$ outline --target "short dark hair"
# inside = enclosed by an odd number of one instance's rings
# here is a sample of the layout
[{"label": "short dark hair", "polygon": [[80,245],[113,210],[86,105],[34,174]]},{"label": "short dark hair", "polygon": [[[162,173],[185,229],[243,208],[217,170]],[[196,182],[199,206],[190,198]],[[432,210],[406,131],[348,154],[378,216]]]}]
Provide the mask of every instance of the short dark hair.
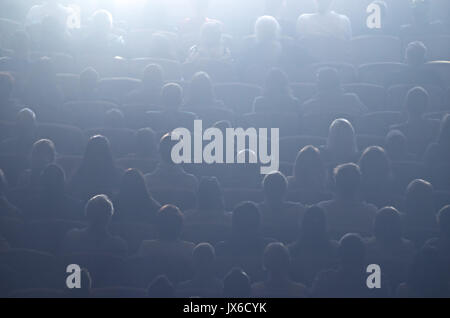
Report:
[{"label": "short dark hair", "polygon": [[162,89],[161,96],[161,100],[162,104],[165,108],[172,109],[177,109],[182,106],[183,98],[183,91],[182,87],[178,84],[174,83],[169,83],[165,85],[164,85]]},{"label": "short dark hair", "polygon": [[13,89],[14,83],[14,79],[9,73],[1,72],[0,73],[0,100],[8,100],[10,97]]},{"label": "short dark hair", "polygon": [[406,103],[405,107],[410,116],[417,117],[423,115],[427,111],[429,100],[429,95],[427,91],[422,87],[417,86],[413,88],[408,91],[406,99]]},{"label": "short dark hair", "polygon": [[91,225],[98,226],[106,226],[109,222],[114,212],[113,204],[107,195],[101,194],[102,195],[97,195],[91,198],[87,203],[85,207],[85,214]]},{"label": "short dark hair", "polygon": [[260,223],[260,214],[258,208],[255,203],[247,201],[249,202],[243,202],[236,206],[233,211],[232,218],[232,225],[234,233],[243,234],[255,234],[259,231]]},{"label": "short dark hair", "polygon": [[283,243],[276,242],[278,243],[271,243],[265,248],[263,260],[265,268],[270,272],[280,273],[284,273],[288,271],[290,263],[290,255],[289,251]]},{"label": "short dark hair", "polygon": [[240,268],[234,268],[224,277],[224,285],[223,296],[229,298],[246,298],[250,296],[251,291],[251,287],[250,280],[247,274]]},{"label": "short dark hair", "polygon": [[184,217],[182,213],[179,208],[173,205],[165,205],[161,207],[157,214],[156,220],[156,224],[160,238],[172,240],[180,237],[182,230],[184,221]]},{"label": "short dark hair", "polygon": [[361,182],[361,172],[359,166],[353,163],[344,164],[337,166],[334,170],[334,176],[336,191],[336,193],[344,197],[353,197],[356,193],[358,189]]},{"label": "short dark hair", "polygon": [[283,198],[286,194],[287,190],[287,185],[288,185],[286,177],[280,172],[274,172],[265,176],[263,180],[263,187],[266,198],[278,200]]}]

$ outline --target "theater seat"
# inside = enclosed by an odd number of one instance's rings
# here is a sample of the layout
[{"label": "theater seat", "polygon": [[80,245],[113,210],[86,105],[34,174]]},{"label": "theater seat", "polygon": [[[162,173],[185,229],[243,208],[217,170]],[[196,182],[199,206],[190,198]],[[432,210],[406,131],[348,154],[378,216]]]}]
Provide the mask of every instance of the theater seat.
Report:
[{"label": "theater seat", "polygon": [[311,145],[317,147],[319,147],[326,144],[326,138],[314,136],[307,136],[301,135],[303,136],[293,136],[280,138],[279,144],[280,148],[280,157],[281,161],[289,162],[293,163],[297,156],[298,152],[306,146]]},{"label": "theater seat", "polygon": [[322,63],[316,63],[308,65],[302,67],[293,74],[289,70],[285,70],[288,72],[291,82],[298,82],[315,83],[317,80],[317,72],[322,68],[334,68],[337,70],[342,83],[346,84],[351,83],[355,83],[357,80],[357,74],[355,66],[349,63],[329,62],[324,62]]},{"label": "theater seat", "polygon": [[106,112],[111,109],[118,108],[116,104],[110,102],[102,101],[77,101],[75,102],[68,102],[63,105],[62,109],[64,116],[64,122],[70,125],[73,125],[83,129],[95,128],[103,125]]},{"label": "theater seat", "polygon": [[[388,104],[390,110],[403,110],[405,103],[407,94],[409,90],[413,88],[418,85],[405,84],[407,85],[396,85],[389,88],[388,93]],[[428,92],[429,96],[429,108],[429,112],[445,110],[444,109],[449,106],[444,104],[445,91],[441,88],[437,86],[427,85],[420,85]]]},{"label": "theater seat", "polygon": [[129,61],[130,72],[130,76],[137,78],[141,78],[145,67],[151,64],[157,64],[163,69],[164,79],[168,81],[180,81],[182,78],[182,71],[181,64],[177,61],[166,59],[144,57],[146,58],[136,58]]},{"label": "theater seat", "polygon": [[384,137],[389,131],[390,126],[404,122],[406,119],[405,113],[390,111],[383,111],[381,112],[377,112],[369,113],[360,117],[357,123],[356,130],[361,134],[381,136]]},{"label": "theater seat", "polygon": [[78,155],[83,153],[87,140],[83,132],[80,128],[73,126],[58,124],[39,124],[37,128],[37,135],[38,139],[49,139],[53,141],[55,145],[56,150],[59,154],[66,155]]},{"label": "theater seat", "polygon": [[270,132],[270,128],[278,128],[280,137],[290,136],[294,136],[300,134],[300,119],[298,114],[294,113],[262,113],[251,113],[243,115],[242,119],[245,128],[250,128],[250,127],[258,129],[263,128],[267,128],[267,138],[271,138]]},{"label": "theater seat", "polygon": [[390,73],[395,73],[404,71],[408,69],[408,67],[406,64],[397,62],[374,62],[360,65],[358,69],[358,73],[359,81],[363,83],[367,83],[372,84],[379,85],[384,87],[386,84],[387,78]]},{"label": "theater seat", "polygon": [[105,136],[108,140],[110,144],[112,153],[118,157],[126,155],[134,152],[135,144],[135,136],[136,132],[134,130],[125,128],[93,128],[85,131],[87,138],[97,135],[101,135]]},{"label": "theater seat", "polygon": [[366,35],[364,36],[357,36],[351,40],[352,54],[352,62],[356,65],[360,65],[368,63],[381,62],[400,62],[402,59],[402,48],[400,39],[392,36],[376,35]]},{"label": "theater seat", "polygon": [[214,83],[227,83],[236,81],[237,77],[235,73],[234,66],[233,64],[217,60],[211,59],[202,59],[194,62],[184,63],[182,66],[183,74],[183,78],[188,81],[198,72],[202,71],[207,73],[211,78]]},{"label": "theater seat", "polygon": [[235,83],[226,83],[218,84],[214,85],[214,89],[215,93],[217,99],[223,101],[227,107],[233,110],[238,114],[242,114],[251,112],[252,110],[254,99],[262,94],[262,89],[258,86],[249,84],[239,83],[233,82]]},{"label": "theater seat", "polygon": [[103,78],[98,84],[98,92],[100,99],[102,99],[117,103],[120,103],[125,96],[132,91],[141,85],[141,81],[137,79],[125,77],[114,77],[110,78]]},{"label": "theater seat", "polygon": [[387,106],[387,93],[384,87],[377,85],[365,83],[358,83],[354,84],[347,84],[342,87],[346,93],[352,93],[356,94],[367,108],[372,111],[386,110]]}]

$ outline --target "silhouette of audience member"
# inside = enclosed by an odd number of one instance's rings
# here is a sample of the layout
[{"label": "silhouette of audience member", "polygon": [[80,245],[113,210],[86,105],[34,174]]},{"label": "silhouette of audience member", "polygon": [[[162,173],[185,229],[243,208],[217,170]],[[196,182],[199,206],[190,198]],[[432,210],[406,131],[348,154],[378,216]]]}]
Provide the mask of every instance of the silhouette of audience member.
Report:
[{"label": "silhouette of audience member", "polygon": [[302,284],[292,281],[289,276],[289,269],[291,261],[289,251],[282,243],[271,243],[266,248],[264,252],[264,266],[268,273],[268,277],[266,281],[256,283],[252,285],[252,296],[258,298],[305,298],[308,294],[307,288]]},{"label": "silhouette of audience member", "polygon": [[0,144],[0,153],[10,155],[14,155],[23,160],[29,158],[30,153],[34,143],[37,139],[36,135],[37,125],[36,115],[30,108],[24,108],[18,112],[13,128],[14,132],[12,137],[4,139]]},{"label": "silhouette of audience member", "polygon": [[16,117],[19,110],[17,103],[13,100],[11,98],[12,93],[14,85],[14,78],[8,73],[0,72],[0,117],[2,121],[13,121]]},{"label": "silhouette of audience member", "polygon": [[126,95],[124,99],[123,103],[130,104],[141,104],[147,107],[154,106],[159,106],[161,102],[161,91],[164,85],[164,72],[161,66],[154,64],[150,64],[145,67],[143,72],[142,79],[142,84],[137,88]]},{"label": "silhouette of audience member", "polygon": [[345,40],[350,40],[352,37],[352,29],[351,22],[347,16],[337,13],[330,8],[335,0],[315,0],[317,8],[317,13],[305,14],[300,15],[297,21],[297,35],[301,38],[312,36],[321,36],[335,38]]},{"label": "silhouette of audience member", "polygon": [[116,167],[112,155],[109,142],[107,138],[100,135],[92,136],[88,143],[81,163],[74,175],[71,181],[71,190],[76,196],[84,200],[97,194],[106,194],[111,195],[118,186],[119,182],[119,171]]},{"label": "silhouette of audience member", "polygon": [[199,61],[203,59],[210,59],[227,62],[232,62],[232,57],[231,52],[224,41],[223,34],[223,24],[217,21],[213,21],[211,22],[207,22],[201,27],[200,36],[200,40],[198,44],[190,48],[186,62],[195,62]]},{"label": "silhouette of audience member", "polygon": [[415,0],[411,2],[412,19],[413,17],[412,23],[401,26],[400,31],[400,35],[403,39],[407,39],[427,36],[439,34],[445,34],[445,29],[440,21],[432,21],[430,16],[432,3],[430,0]]},{"label": "silhouette of audience member", "polygon": [[232,235],[229,240],[217,243],[216,252],[218,257],[225,257],[238,260],[243,257],[262,257],[265,246],[274,240],[272,239],[261,236],[261,218],[260,213],[256,204],[252,202],[242,202],[234,208],[232,215]]},{"label": "silhouette of audience member", "polygon": [[402,233],[402,218],[399,212],[393,207],[386,207],[378,210],[374,224],[374,237],[370,238],[366,243],[368,259],[370,263],[379,264],[384,270],[391,286],[393,291],[400,283],[405,281],[407,269],[412,263],[413,258],[415,254],[415,247],[412,242],[403,238]]},{"label": "silhouette of audience member", "polygon": [[385,141],[385,150],[391,162],[406,161],[414,161],[415,157],[414,155],[408,152],[408,148],[407,139],[405,135],[400,130],[391,129],[386,136]]},{"label": "silhouette of audience member", "polygon": [[10,42],[10,46],[11,52],[10,56],[5,56],[0,59],[0,70],[10,72],[14,72],[15,76],[16,84],[20,86],[26,78],[31,64],[30,53],[29,55],[31,42],[30,38],[27,32],[23,30],[17,30],[11,35]]},{"label": "silhouette of audience member", "polygon": [[223,284],[223,297],[228,298],[250,298],[251,292],[251,288],[250,279],[246,273],[240,268],[233,268],[227,274],[224,279]]},{"label": "silhouette of audience member", "polygon": [[394,189],[393,178],[391,168],[391,163],[384,149],[378,146],[370,146],[362,154],[358,164],[361,171],[361,192],[362,196],[366,202],[374,204],[378,207],[382,207],[392,205],[396,203],[396,199],[398,199],[393,193]]},{"label": "silhouette of audience member", "polygon": [[406,110],[408,115],[408,119],[405,123],[394,125],[390,128],[392,129],[401,131],[406,137],[408,144],[408,148],[409,152],[422,156],[426,150],[427,146],[428,145],[435,140],[439,132],[439,128],[440,124],[438,120],[424,118],[424,114],[429,111],[429,96],[426,90],[421,87],[414,87],[408,93],[406,99]]},{"label": "silhouette of audience member", "polygon": [[291,241],[294,239],[298,230],[298,225],[303,215],[305,210],[304,206],[300,203],[291,202],[286,200],[287,190],[287,179],[281,172],[275,172],[265,176],[263,181],[264,201],[257,205],[260,212],[262,228],[265,234],[270,237],[274,237],[284,242]]},{"label": "silhouette of audience member", "polygon": [[344,115],[355,117],[362,115],[368,111],[366,107],[355,93],[344,93],[337,70],[333,68],[321,68],[317,74],[317,86],[318,94],[314,97],[304,102],[302,108],[304,115],[313,114],[324,114],[328,113]]},{"label": "silhouette of audience member", "polygon": [[79,220],[82,218],[81,212],[83,208],[81,202],[78,201],[70,197],[66,192],[65,175],[63,170],[58,165],[52,164],[48,164],[42,171],[39,177],[39,180],[37,193],[28,198],[24,203],[24,213],[27,219],[32,220],[43,220],[60,219]]},{"label": "silhouette of audience member", "polygon": [[57,0],[49,0],[41,4],[32,6],[26,15],[25,26],[29,27],[34,25],[38,25],[44,22],[46,18],[56,19],[59,24],[65,28],[68,24],[68,18],[73,14],[73,10],[69,7],[63,5]]},{"label": "silhouette of audience member", "polygon": [[312,206],[307,209],[300,225],[300,229],[299,234],[296,240],[288,246],[292,260],[291,272],[294,279],[310,286],[318,273],[323,270],[335,267],[337,260],[337,256],[338,242],[329,238],[327,231],[327,224],[325,211],[317,206]]},{"label": "silhouette of audience member", "polygon": [[439,236],[435,238],[430,239],[425,245],[428,246],[435,247],[438,251],[440,255],[446,263],[448,265],[447,268],[450,268],[450,252],[449,254],[450,248],[450,205],[445,205],[447,206],[442,207],[438,213],[437,217],[437,221],[439,229]]},{"label": "silhouette of audience member", "polygon": [[210,77],[207,73],[203,72],[197,72],[192,78],[189,87],[189,92],[186,103],[183,107],[189,111],[195,112],[196,109],[221,108],[224,108],[224,105],[222,101],[216,100],[213,85]]},{"label": "silhouette of audience member", "polygon": [[154,223],[156,218],[157,213],[161,207],[161,206],[151,195],[148,190],[142,173],[136,169],[128,169],[122,177],[121,183],[119,188],[119,192],[115,198],[114,203],[116,212],[114,218],[120,221],[125,222],[148,223]]},{"label": "silhouette of audience member", "polygon": [[276,18],[280,25],[283,36],[288,36],[293,38],[296,37],[296,28],[295,21],[293,21],[287,17],[286,10],[288,10],[287,1],[283,0],[265,0],[264,15],[272,16]]},{"label": "silhouette of audience member", "polygon": [[334,170],[335,192],[335,197],[333,200],[320,202],[318,205],[325,210],[329,228],[331,232],[339,234],[346,233],[370,234],[372,231],[372,224],[377,210],[374,205],[368,204],[361,200],[359,195],[361,186],[361,172],[359,167],[355,164],[350,163],[338,166]]},{"label": "silhouette of audience member", "polygon": [[135,146],[134,153],[131,155],[136,158],[147,159],[154,159],[158,156],[157,151],[156,139],[155,132],[150,128],[142,128],[136,131],[135,138]]},{"label": "silhouette of audience member", "polygon": [[184,216],[178,208],[172,205],[164,205],[158,212],[156,219],[156,226],[158,234],[158,238],[155,240],[146,240],[142,242],[138,252],[139,256],[148,258],[166,264],[178,264],[189,262],[192,260],[192,253],[195,247],[193,243],[181,240],[180,236],[182,232],[184,223]]},{"label": "silhouette of audience member", "polygon": [[397,290],[396,296],[400,298],[448,298],[450,293],[448,283],[448,270],[439,255],[439,253],[435,248],[429,247],[423,247],[417,254],[411,267],[409,268],[407,281],[399,286]]},{"label": "silhouette of audience member", "polygon": [[125,128],[125,117],[123,113],[120,109],[115,108],[107,111],[104,118],[104,122],[103,127],[107,129],[121,129]]},{"label": "silhouette of audience member", "polygon": [[8,192],[8,184],[4,173],[2,169],[0,169],[0,217],[9,217],[16,218],[20,216],[20,210],[12,204],[9,201],[7,196]]},{"label": "silhouette of audience member", "polygon": [[301,104],[299,100],[295,97],[292,94],[288,77],[281,69],[272,69],[267,76],[264,87],[263,96],[257,97],[253,104],[253,112],[271,112],[276,113],[280,112],[295,113],[299,113]]},{"label": "silhouette of audience member", "polygon": [[159,151],[161,160],[156,169],[156,170],[151,173],[145,175],[146,182],[149,188],[184,189],[194,191],[198,188],[198,179],[193,175],[186,173],[180,165],[177,165],[173,162],[171,154],[173,146],[178,142],[172,140],[171,134],[166,134],[161,139],[159,146]]},{"label": "silhouette of audience member", "polygon": [[288,189],[291,191],[299,191],[304,200],[301,202],[311,203],[324,196],[327,177],[327,173],[326,168],[321,156],[320,150],[313,146],[306,146],[299,151],[296,158],[293,169],[293,176],[288,176]]},{"label": "silhouette of audience member", "polygon": [[221,295],[223,288],[223,282],[217,278],[215,274],[215,263],[216,259],[214,247],[207,243],[201,243],[196,246],[193,251],[193,266],[194,264],[195,275],[193,279],[185,282],[180,283],[177,287],[178,294],[183,297],[196,297],[207,298],[218,297]]},{"label": "silhouette of audience member", "polygon": [[88,67],[81,72],[80,75],[79,88],[80,86],[79,95],[79,100],[99,100],[98,85],[100,77],[98,72],[92,67]]},{"label": "silhouette of audience member", "polygon": [[88,223],[87,227],[83,229],[73,229],[68,231],[61,247],[61,251],[66,254],[79,253],[91,253],[108,254],[120,256],[127,256],[127,245],[125,241],[119,237],[111,235],[108,230],[109,224],[114,212],[113,204],[106,195],[96,195],[89,200],[85,207],[86,219]]},{"label": "silhouette of audience member", "polygon": [[158,275],[150,284],[147,293],[149,298],[174,298],[175,296],[175,288],[166,275]]},{"label": "silhouette of audience member", "polygon": [[350,233],[343,236],[339,244],[339,265],[338,269],[324,271],[318,274],[313,284],[312,291],[312,297],[323,298],[359,298],[386,297],[389,295],[382,277],[381,288],[369,289],[366,283],[367,278],[366,267],[366,251],[364,243],[361,237],[356,234]]},{"label": "silhouette of audience member", "polygon": [[357,148],[355,131],[351,123],[345,119],[341,118],[333,121],[330,127],[326,146],[320,147],[320,153],[325,163],[333,167],[340,164],[351,162],[357,162],[359,155]]},{"label": "silhouette of audience member", "polygon": [[227,212],[226,213],[224,196],[219,182],[216,177],[203,177],[200,181],[197,193],[197,206],[195,210],[189,211],[186,214],[186,220],[190,223],[198,223],[231,224],[231,214]]}]

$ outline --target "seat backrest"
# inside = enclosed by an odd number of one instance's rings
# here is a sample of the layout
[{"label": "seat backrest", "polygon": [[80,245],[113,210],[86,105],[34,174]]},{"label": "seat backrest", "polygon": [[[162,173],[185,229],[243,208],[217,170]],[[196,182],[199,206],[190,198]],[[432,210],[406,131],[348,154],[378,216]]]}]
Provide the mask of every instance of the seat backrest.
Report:
[{"label": "seat backrest", "polygon": [[405,120],[405,116],[402,112],[386,111],[381,112],[377,112],[371,113],[361,116],[358,120],[357,126],[356,130],[361,134],[375,135],[380,136],[385,136],[389,131],[390,126],[401,123]]},{"label": "seat backrest", "polygon": [[338,72],[342,83],[355,83],[357,79],[357,75],[356,70],[354,65],[347,63],[341,63],[337,62],[333,63],[327,62],[322,63],[316,63],[304,66],[298,70],[295,74],[291,76],[290,80],[293,82],[298,82],[315,83],[317,80],[317,72],[322,68],[328,67],[335,68]]},{"label": "seat backrest", "polygon": [[131,153],[134,151],[135,141],[135,136],[136,132],[134,130],[125,128],[96,128],[94,129],[90,129],[85,131],[87,137],[89,138],[96,135],[102,135],[106,137],[110,143],[112,154],[119,156],[123,156]]},{"label": "seat backrest", "polygon": [[141,81],[137,79],[125,77],[116,77],[112,78],[103,78],[98,84],[98,89],[99,97],[102,99],[120,103],[123,98],[129,93],[133,90],[140,86]]},{"label": "seat backrest", "polygon": [[383,110],[387,108],[387,94],[385,88],[381,86],[372,84],[364,83],[359,83],[355,84],[347,84],[343,86],[345,92],[349,93],[353,93],[357,95],[366,107],[371,111]]},{"label": "seat backrest", "polygon": [[387,78],[390,73],[394,73],[404,71],[408,69],[407,65],[403,63],[393,62],[376,62],[372,63],[361,64],[358,68],[358,76],[360,82],[365,83],[373,84],[382,86],[386,85]]},{"label": "seat backrest", "polygon": [[202,71],[207,73],[211,78],[214,83],[227,83],[235,81],[237,78],[233,64],[217,60],[211,59],[203,59],[193,62],[185,63],[182,65],[183,73],[183,77],[186,81],[190,81],[193,76],[198,72]]},{"label": "seat backrest", "polygon": [[180,81],[182,78],[182,69],[181,64],[177,61],[167,59],[155,58],[151,58],[145,57],[147,58],[136,58],[129,61],[130,76],[137,78],[142,78],[142,75],[145,68],[147,66],[150,64],[156,64],[160,66],[163,70],[165,80],[174,81]]},{"label": "seat backrest", "polygon": [[351,40],[352,52],[352,61],[355,65],[359,65],[367,63],[380,62],[401,62],[402,52],[401,42],[399,38],[391,36],[377,35],[367,35],[365,36],[360,36],[356,37]]},{"label": "seat backrest", "polygon": [[37,137],[40,139],[49,139],[53,141],[55,145],[56,150],[59,154],[66,155],[79,155],[83,153],[87,140],[80,128],[74,126],[58,124],[39,124],[37,128]]},{"label": "seat backrest", "polygon": [[262,94],[262,91],[260,87],[255,85],[240,83],[223,83],[214,85],[214,89],[216,98],[223,101],[227,107],[233,110],[238,114],[242,114],[247,113],[252,111],[254,99]]},{"label": "seat backrest", "polygon": [[[388,104],[390,110],[404,110],[405,103],[408,91],[418,85],[414,85],[406,84],[404,85],[396,85],[389,88],[388,93]],[[429,112],[438,111],[444,110],[446,106],[444,101],[445,99],[445,91],[441,88],[437,86],[429,85],[420,85],[429,93],[429,101],[428,110]]]},{"label": "seat backrest", "polygon": [[297,156],[298,152],[306,146],[311,145],[318,147],[326,144],[326,138],[314,136],[307,136],[301,135],[303,136],[296,136],[284,137],[280,139],[280,160],[282,161],[289,162],[293,163]]}]

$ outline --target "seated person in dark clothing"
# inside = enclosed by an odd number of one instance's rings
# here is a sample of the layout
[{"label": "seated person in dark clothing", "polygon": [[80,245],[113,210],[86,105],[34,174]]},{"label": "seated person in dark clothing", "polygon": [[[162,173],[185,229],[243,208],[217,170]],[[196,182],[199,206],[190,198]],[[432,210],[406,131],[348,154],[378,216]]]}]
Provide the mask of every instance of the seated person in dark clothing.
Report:
[{"label": "seated person in dark clothing", "polygon": [[223,297],[228,298],[250,298],[251,292],[251,288],[250,279],[246,273],[242,269],[238,268],[233,268],[225,277],[223,283],[224,288],[223,289]]},{"label": "seated person in dark clothing", "polygon": [[305,214],[301,223],[299,234],[297,240],[288,246],[292,259],[292,264],[291,269],[293,278],[309,286],[311,285],[318,272],[334,267],[337,262],[337,256],[338,242],[329,238],[327,232],[327,224],[324,210],[316,206],[312,206],[306,210]]},{"label": "seated person in dark clothing", "polygon": [[439,211],[437,217],[437,221],[439,228],[439,237],[431,239],[426,243],[427,246],[431,246],[436,248],[445,262],[446,262],[448,266],[447,268],[450,268],[450,205],[446,205]]},{"label": "seated person in dark clothing", "polygon": [[401,124],[393,125],[390,129],[401,131],[406,136],[408,143],[408,148],[409,152],[421,156],[425,151],[428,145],[435,140],[438,134],[440,124],[438,120],[423,118],[424,114],[429,110],[428,102],[429,98],[428,94],[425,89],[419,87],[415,87],[408,92],[405,105],[408,116],[407,122]]},{"label": "seated person in dark clothing", "polygon": [[7,195],[8,189],[8,184],[6,178],[2,169],[0,169],[0,217],[10,217],[15,218],[19,217],[21,213],[19,209],[9,202]]},{"label": "seated person in dark clothing", "polygon": [[359,167],[354,164],[343,164],[334,169],[335,193],[335,197],[333,200],[320,202],[318,205],[326,211],[326,216],[329,228],[331,232],[335,232],[339,235],[349,232],[363,234],[370,234],[372,231],[372,225],[377,209],[374,205],[366,203],[360,199],[359,193],[361,185],[361,173]]},{"label": "seated person in dark clothing", "polygon": [[281,69],[272,69],[267,76],[264,87],[263,96],[257,97],[254,102],[253,107],[253,112],[272,112],[276,113],[280,112],[293,113],[299,113],[301,104],[298,99],[292,95],[289,80],[286,74]]},{"label": "seated person in dark clothing", "polygon": [[218,257],[238,258],[241,257],[262,257],[265,246],[274,240],[262,237],[260,233],[261,221],[260,213],[255,203],[251,202],[244,202],[235,207],[232,216],[232,236],[230,240],[218,243],[216,247],[216,250]]},{"label": "seated person in dark clothing", "polygon": [[392,162],[401,161],[414,161],[416,158],[416,156],[410,153],[408,149],[407,139],[405,135],[401,131],[393,129],[394,130],[390,130],[385,139],[385,149],[389,158]]},{"label": "seated person in dark clothing", "polygon": [[192,78],[189,85],[187,100],[183,108],[189,111],[195,112],[196,109],[221,108],[225,107],[223,101],[216,100],[212,81],[210,77],[207,73],[203,72],[197,72]]},{"label": "seated person in dark clothing", "polygon": [[125,241],[118,237],[111,235],[108,230],[109,223],[114,212],[114,209],[111,201],[104,195],[97,195],[89,200],[85,207],[86,218],[88,222],[88,226],[83,229],[75,229],[71,230],[67,233],[62,245],[61,251],[66,254],[77,253],[102,253],[123,256],[127,255],[127,245]]},{"label": "seated person in dark clothing", "polygon": [[149,298],[174,298],[175,296],[175,288],[166,275],[159,275],[151,282],[148,288],[147,293]]},{"label": "seated person in dark clothing", "polygon": [[[385,284],[381,280],[381,289],[376,288],[372,289],[368,288],[367,283],[368,274],[366,272],[366,250],[362,238],[356,234],[346,234],[340,241],[339,251],[338,249],[340,264],[338,270],[331,270],[320,272],[313,283],[312,294],[313,297],[328,298],[356,298],[387,297],[388,293]],[[383,281],[383,276],[380,277]]]},{"label": "seated person in dark clothing", "polygon": [[207,243],[198,244],[193,251],[193,262],[195,273],[195,275],[193,279],[179,284],[177,288],[178,294],[182,297],[200,297],[205,298],[218,297],[221,295],[223,288],[223,282],[217,278],[214,271],[215,269],[215,252],[214,247]]},{"label": "seated person in dark clothing", "polygon": [[79,88],[79,93],[78,98],[81,100],[94,100],[94,101],[99,99],[98,88],[99,79],[100,79],[98,72],[92,67],[88,67],[82,71],[80,75]]},{"label": "seated person in dark clothing", "polygon": [[156,217],[156,225],[158,233],[158,239],[154,240],[147,240],[142,242],[138,254],[141,256],[157,260],[158,259],[175,261],[174,260],[188,261],[192,260],[192,253],[195,247],[193,243],[184,241],[180,239],[184,223],[184,216],[178,208],[172,205],[164,205],[159,211]]},{"label": "seated person in dark clothing", "polygon": [[385,84],[386,87],[390,87],[394,85],[404,84],[425,85],[433,85],[441,87],[445,87],[445,85],[439,74],[432,70],[425,70],[423,67],[427,61],[427,48],[423,42],[415,41],[408,44],[405,53],[405,61],[408,66],[408,69],[398,72],[391,72],[386,75]]},{"label": "seated person in dark clothing", "polygon": [[132,156],[136,158],[147,159],[156,159],[158,155],[157,152],[157,145],[155,133],[151,128],[140,128],[136,133],[135,137],[136,137],[135,141],[136,147],[135,145],[135,150]]},{"label": "seated person in dark clothing", "polygon": [[263,187],[265,199],[262,203],[258,204],[261,218],[261,223],[264,233],[269,236],[273,237],[285,242],[293,240],[298,232],[298,225],[304,213],[305,207],[300,203],[291,202],[286,200],[287,190],[287,181],[284,175],[279,172],[274,172],[274,173],[266,175],[263,181]]},{"label": "seated person in dark clothing", "polygon": [[268,273],[267,280],[253,284],[251,293],[253,297],[260,298],[303,298],[307,297],[308,292],[306,287],[302,284],[292,281],[289,276],[290,257],[289,250],[281,243],[271,243],[266,248],[264,252],[264,266]]},{"label": "seated person in dark clothing", "polygon": [[30,54],[30,47],[31,42],[28,33],[22,30],[17,30],[11,37],[9,43],[12,50],[12,55],[0,59],[0,70],[14,72],[18,74],[22,80],[24,80],[29,70],[31,63]]},{"label": "seated person in dark clothing", "polygon": [[142,84],[136,89],[127,94],[123,100],[123,104],[140,104],[148,106],[159,106],[160,104],[161,91],[163,87],[164,83],[164,74],[163,70],[160,65],[155,64],[151,64],[146,66],[143,72],[142,80]]},{"label": "seated person in dark clothing", "polygon": [[315,114],[332,113],[343,114],[355,117],[362,115],[367,112],[367,108],[361,101],[357,95],[353,93],[344,93],[340,81],[339,75],[336,69],[332,68],[323,68],[318,71],[317,78],[317,85],[318,93],[315,97],[303,103],[302,110],[304,115],[311,114]]},{"label": "seated person in dark clothing", "polygon": [[171,154],[173,146],[177,143],[173,141],[170,134],[166,134],[161,139],[159,146],[159,151],[161,160],[156,170],[151,173],[145,175],[146,182],[149,188],[167,188],[169,189],[173,188],[184,189],[194,191],[198,188],[198,179],[193,175],[186,173],[180,165],[177,165],[173,162]]},{"label": "seated person in dark clothing", "polygon": [[6,73],[0,73],[0,120],[10,122],[14,121],[16,117],[19,110],[17,103],[11,99],[14,83],[14,78],[10,74]]},{"label": "seated person in dark clothing", "polygon": [[1,141],[0,146],[0,153],[5,154],[18,156],[21,159],[25,160],[29,157],[32,148],[37,138],[36,135],[37,125],[36,114],[32,110],[28,108],[23,108],[17,115],[14,127],[14,136]]},{"label": "seated person in dark clothing", "polygon": [[200,181],[197,193],[197,208],[194,210],[186,212],[186,221],[192,223],[210,223],[231,224],[231,214],[225,211],[225,205],[224,197],[222,189],[216,177],[203,177]]},{"label": "seated person in dark clothing", "polygon": [[147,188],[143,175],[139,170],[133,169],[128,169],[122,177],[121,183],[119,188],[119,192],[114,200],[115,211],[114,220],[125,222],[154,223],[156,218],[157,213],[161,206],[151,195]]},{"label": "seated person in dark clothing", "polygon": [[65,188],[65,175],[63,170],[58,166],[54,164],[50,164],[46,168],[42,170],[39,180],[39,185],[37,193],[24,201],[24,213],[27,219],[32,220],[40,220],[61,219],[78,220],[82,219],[83,206],[79,201],[74,199],[67,195]]}]

